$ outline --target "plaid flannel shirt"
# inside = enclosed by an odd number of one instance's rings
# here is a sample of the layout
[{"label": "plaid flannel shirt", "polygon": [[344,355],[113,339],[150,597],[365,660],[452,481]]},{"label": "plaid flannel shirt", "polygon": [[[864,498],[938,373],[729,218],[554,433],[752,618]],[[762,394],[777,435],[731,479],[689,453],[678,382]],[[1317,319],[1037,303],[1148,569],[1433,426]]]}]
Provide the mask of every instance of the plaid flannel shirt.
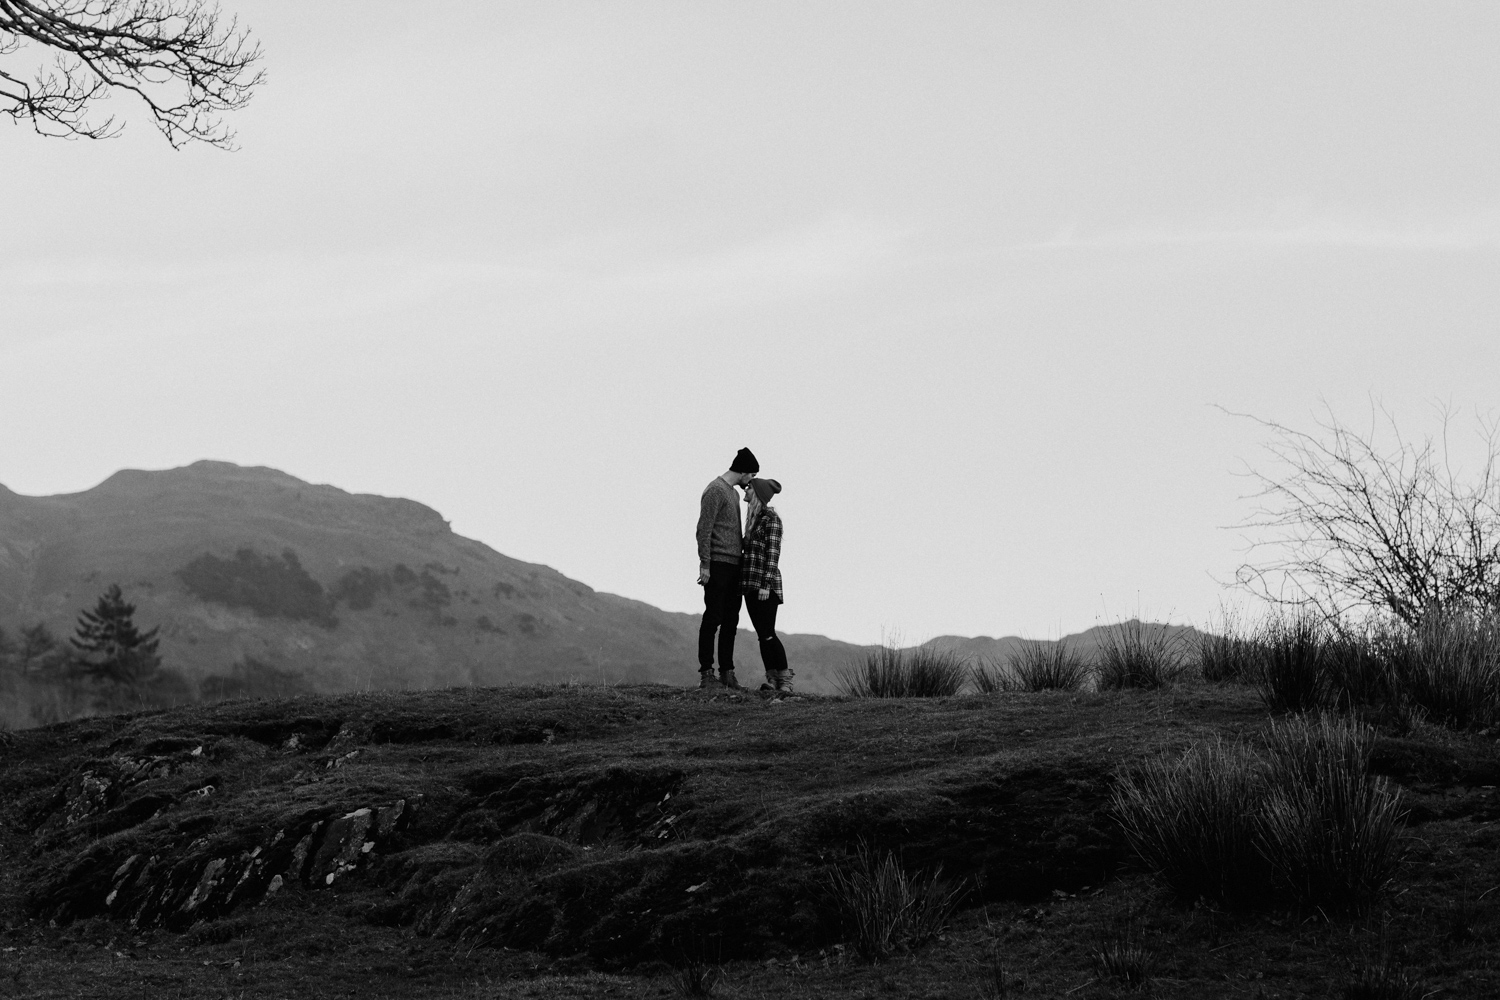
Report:
[{"label": "plaid flannel shirt", "polygon": [[762,507],[751,528],[745,535],[741,566],[742,591],[749,597],[756,598],[760,589],[765,588],[771,592],[771,599],[778,603],[783,603],[782,580],[779,565],[783,531],[783,525],[778,513],[770,507]]}]

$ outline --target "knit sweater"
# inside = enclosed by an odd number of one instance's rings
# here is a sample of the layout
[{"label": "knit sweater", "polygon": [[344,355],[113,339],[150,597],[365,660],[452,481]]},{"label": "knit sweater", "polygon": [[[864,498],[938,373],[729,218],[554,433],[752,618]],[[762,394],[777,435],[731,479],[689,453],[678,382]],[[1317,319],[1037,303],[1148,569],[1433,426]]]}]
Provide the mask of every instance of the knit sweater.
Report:
[{"label": "knit sweater", "polygon": [[700,564],[719,562],[739,564],[741,558],[742,538],[738,493],[721,477],[716,477],[703,491],[697,528],[697,545]]}]

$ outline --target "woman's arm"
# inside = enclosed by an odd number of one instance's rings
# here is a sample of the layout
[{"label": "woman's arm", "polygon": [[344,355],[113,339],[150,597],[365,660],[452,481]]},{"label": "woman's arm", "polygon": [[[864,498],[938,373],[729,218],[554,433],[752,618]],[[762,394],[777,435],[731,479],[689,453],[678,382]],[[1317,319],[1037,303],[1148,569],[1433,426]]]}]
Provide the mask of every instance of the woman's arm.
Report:
[{"label": "woman's arm", "polygon": [[779,567],[779,558],[782,542],[782,524],[779,514],[773,514],[769,512],[762,512],[761,523],[757,528],[764,542],[766,557],[766,571],[768,575],[775,573]]}]

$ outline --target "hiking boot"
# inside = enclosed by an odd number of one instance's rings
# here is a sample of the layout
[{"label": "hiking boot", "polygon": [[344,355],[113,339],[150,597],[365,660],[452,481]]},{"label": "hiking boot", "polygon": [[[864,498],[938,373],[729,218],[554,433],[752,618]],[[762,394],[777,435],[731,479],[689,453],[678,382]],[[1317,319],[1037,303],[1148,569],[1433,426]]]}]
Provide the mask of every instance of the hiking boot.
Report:
[{"label": "hiking boot", "polygon": [[700,671],[700,679],[699,690],[718,690],[721,686],[718,680],[716,680],[712,670]]},{"label": "hiking boot", "polygon": [[773,680],[775,691],[779,694],[790,694],[794,693],[791,679],[794,672],[788,669],[771,672],[774,674]]},{"label": "hiking boot", "polygon": [[735,690],[742,688],[737,680],[733,669],[721,670],[719,676],[719,683],[725,688]]}]

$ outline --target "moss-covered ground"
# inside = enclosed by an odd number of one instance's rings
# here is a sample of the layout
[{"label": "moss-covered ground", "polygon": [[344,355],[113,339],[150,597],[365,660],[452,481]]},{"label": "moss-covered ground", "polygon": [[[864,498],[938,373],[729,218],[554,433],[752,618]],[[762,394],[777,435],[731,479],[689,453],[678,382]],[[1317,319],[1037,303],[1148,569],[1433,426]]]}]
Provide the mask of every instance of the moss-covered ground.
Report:
[{"label": "moss-covered ground", "polygon": [[[1121,991],[1091,956],[1126,934],[1154,957],[1151,996],[1338,997],[1354,966],[1391,961],[1439,996],[1500,997],[1500,884],[1500,757],[1494,734],[1456,734],[1430,727],[1378,739],[1373,769],[1400,785],[1410,810],[1405,866],[1383,903],[1364,918],[1330,920],[1317,913],[1228,914],[1168,899],[1134,869],[1107,807],[1116,770],[1214,735],[1254,740],[1269,720],[1252,691],[1188,682],[1161,692],[984,695],[930,700],[708,698],[668,687],[491,689],[242,702],[91,720],[0,736],[0,995],[70,998],[354,997],[648,997],[679,993],[681,964],[704,959],[720,968],[715,997],[982,997],[1003,968],[1009,996],[1098,997]],[[895,852],[910,870],[938,867],[969,890],[943,938],[883,964],[859,959],[828,895],[826,874],[862,841]],[[351,838],[348,828],[360,809],[373,810]]]}]

